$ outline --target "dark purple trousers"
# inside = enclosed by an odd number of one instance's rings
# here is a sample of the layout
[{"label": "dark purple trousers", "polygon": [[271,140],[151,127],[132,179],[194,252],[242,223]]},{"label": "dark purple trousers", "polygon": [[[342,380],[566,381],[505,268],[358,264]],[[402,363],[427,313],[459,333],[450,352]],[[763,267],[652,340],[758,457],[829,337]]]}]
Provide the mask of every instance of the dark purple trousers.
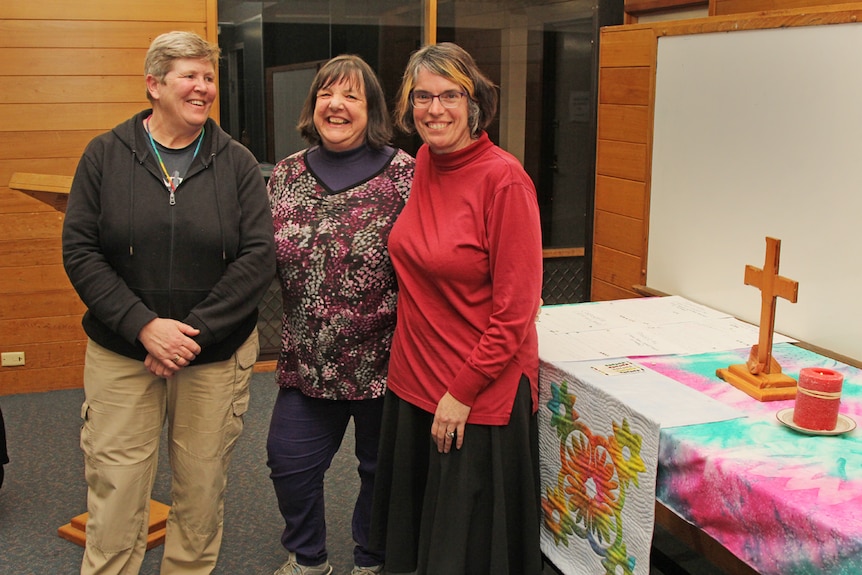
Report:
[{"label": "dark purple trousers", "polygon": [[341,401],[311,398],[295,389],[280,389],[273,409],[267,445],[268,463],[280,511],[286,524],[280,541],[288,551],[296,553],[298,564],[317,565],[327,560],[324,492],[324,476],[341,444],[350,418],[354,419],[355,454],[358,460],[360,487],[352,518],[352,534],[355,542],[354,563],[360,566],[382,565],[385,557],[367,549],[383,402],[383,398],[367,400]]}]

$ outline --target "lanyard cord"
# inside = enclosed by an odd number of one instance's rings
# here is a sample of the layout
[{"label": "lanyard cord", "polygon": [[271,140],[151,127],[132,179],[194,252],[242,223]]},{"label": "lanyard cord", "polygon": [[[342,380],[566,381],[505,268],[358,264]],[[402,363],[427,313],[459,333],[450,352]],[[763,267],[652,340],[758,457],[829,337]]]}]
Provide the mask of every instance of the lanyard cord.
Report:
[{"label": "lanyard cord", "polygon": [[[164,182],[166,186],[171,193],[171,205],[175,205],[173,193],[174,193],[178,184],[175,184],[175,179],[171,177],[162,159],[157,146],[151,134],[149,127],[149,122],[152,116],[152,114],[145,119],[144,124],[152,147],[158,160],[160,166],[165,176]],[[203,126],[192,158],[194,159],[198,154],[205,131]]]}]

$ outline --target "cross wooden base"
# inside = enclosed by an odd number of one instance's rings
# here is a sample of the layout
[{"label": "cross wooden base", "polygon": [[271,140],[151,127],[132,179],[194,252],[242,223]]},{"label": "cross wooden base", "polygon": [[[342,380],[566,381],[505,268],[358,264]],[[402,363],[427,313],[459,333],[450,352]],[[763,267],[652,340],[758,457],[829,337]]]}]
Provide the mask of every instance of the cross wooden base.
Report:
[{"label": "cross wooden base", "polygon": [[752,374],[746,364],[735,364],[725,368],[716,369],[716,375],[759,401],[772,401],[792,399],[796,396],[796,380],[780,372],[764,374]]},{"label": "cross wooden base", "polygon": [[[170,507],[152,499],[150,503],[149,528],[147,539],[147,550],[151,549],[163,543],[165,538],[166,523]],[[88,513],[84,513],[73,518],[69,523],[58,528],[58,535],[62,538],[81,546],[85,546],[86,538],[86,524],[88,517]]]}]

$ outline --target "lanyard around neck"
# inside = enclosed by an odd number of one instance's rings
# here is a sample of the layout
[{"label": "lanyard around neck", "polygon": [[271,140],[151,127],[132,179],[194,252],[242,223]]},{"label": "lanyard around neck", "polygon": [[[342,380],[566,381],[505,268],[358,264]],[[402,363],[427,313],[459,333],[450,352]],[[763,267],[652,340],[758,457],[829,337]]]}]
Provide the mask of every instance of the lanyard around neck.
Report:
[{"label": "lanyard around neck", "polygon": [[[156,143],[153,138],[149,128],[149,122],[152,116],[151,114],[144,121],[144,125],[150,142],[158,161],[164,175],[164,184],[171,193],[170,200],[171,205],[175,205],[175,200],[174,193],[181,180],[178,173],[172,177],[169,173],[157,147]],[[205,129],[203,126],[193,155],[193,159],[197,156],[205,133]]]}]

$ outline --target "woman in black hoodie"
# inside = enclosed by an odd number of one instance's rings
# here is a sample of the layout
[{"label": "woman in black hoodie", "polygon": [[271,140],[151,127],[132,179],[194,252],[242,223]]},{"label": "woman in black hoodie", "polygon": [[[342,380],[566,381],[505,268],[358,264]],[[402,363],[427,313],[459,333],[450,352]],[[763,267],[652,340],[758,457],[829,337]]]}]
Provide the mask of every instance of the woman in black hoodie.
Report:
[{"label": "woman in black hoodie", "polygon": [[172,480],[171,504],[161,573],[210,573],[215,565],[221,541],[224,492],[229,461],[248,403],[248,386],[259,349],[256,327],[257,305],[274,277],[273,229],[264,182],[254,157],[208,118],[216,95],[215,72],[220,49],[193,33],[173,32],[157,37],[150,46],[145,63],[147,97],[153,106],[94,139],[86,148],[73,180],[63,231],[63,253],[66,272],[87,309],[82,322],[88,338],[84,372],[85,395],[81,441],[89,490],[87,537],[81,573],[137,573],[145,551],[150,493],[155,476],[161,430],[167,418]]}]

